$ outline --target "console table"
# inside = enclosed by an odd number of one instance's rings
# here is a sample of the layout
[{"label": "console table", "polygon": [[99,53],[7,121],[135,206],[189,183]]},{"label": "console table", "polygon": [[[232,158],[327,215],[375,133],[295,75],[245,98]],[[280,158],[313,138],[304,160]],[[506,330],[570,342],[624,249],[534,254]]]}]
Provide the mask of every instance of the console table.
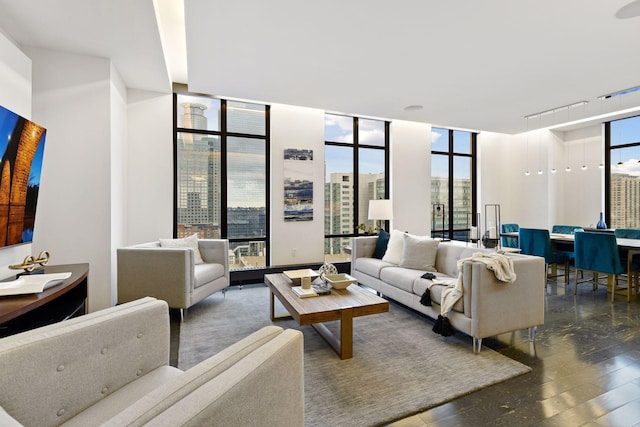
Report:
[{"label": "console table", "polygon": [[[44,273],[54,273],[71,272],[71,276],[60,284],[51,287],[40,293],[0,297],[0,338],[20,332],[64,320],[68,318],[86,313],[87,285],[87,278],[89,270],[89,263],[80,264],[54,265],[48,265],[44,267]],[[2,281],[9,281],[15,278],[10,277]]]}]

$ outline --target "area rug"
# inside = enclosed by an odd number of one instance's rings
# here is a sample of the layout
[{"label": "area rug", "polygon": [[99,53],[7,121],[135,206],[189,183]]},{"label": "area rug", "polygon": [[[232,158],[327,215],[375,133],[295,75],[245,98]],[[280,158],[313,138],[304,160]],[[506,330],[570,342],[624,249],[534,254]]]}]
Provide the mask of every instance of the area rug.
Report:
[{"label": "area rug", "polygon": [[[300,327],[293,320],[269,321],[269,289],[263,285],[231,290],[224,296],[219,292],[190,308],[180,329],[179,368],[187,369],[260,328],[272,324],[301,330],[304,335],[305,399],[305,426],[368,426],[383,425],[428,409],[474,391],[528,372],[530,368],[487,348],[474,355],[470,338],[460,333],[450,337],[443,337],[432,332],[433,321],[423,317],[400,305],[391,302],[389,313],[354,318],[353,359],[342,360],[311,326]],[[336,321],[327,325],[336,333],[339,325]]]}]

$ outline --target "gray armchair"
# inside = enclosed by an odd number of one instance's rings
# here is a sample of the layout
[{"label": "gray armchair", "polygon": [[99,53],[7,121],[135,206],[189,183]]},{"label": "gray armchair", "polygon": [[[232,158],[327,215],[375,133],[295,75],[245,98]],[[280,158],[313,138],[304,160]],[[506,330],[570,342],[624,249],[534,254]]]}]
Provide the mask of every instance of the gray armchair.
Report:
[{"label": "gray armchair", "polygon": [[182,310],[187,309],[208,296],[218,291],[223,290],[230,284],[228,255],[229,245],[227,239],[199,239],[198,244],[204,264],[195,264],[194,251],[188,248],[171,248],[161,247],[159,241],[135,245],[117,249],[118,304],[149,296],[167,301],[169,307]]}]

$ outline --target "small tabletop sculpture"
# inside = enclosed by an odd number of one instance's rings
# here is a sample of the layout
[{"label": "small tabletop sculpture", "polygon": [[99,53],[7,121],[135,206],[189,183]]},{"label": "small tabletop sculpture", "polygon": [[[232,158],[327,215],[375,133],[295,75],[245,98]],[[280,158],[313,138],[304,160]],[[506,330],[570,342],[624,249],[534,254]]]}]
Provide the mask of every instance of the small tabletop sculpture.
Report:
[{"label": "small tabletop sculpture", "polygon": [[35,258],[31,255],[29,255],[23,260],[22,264],[9,265],[9,269],[16,269],[14,270],[24,269],[27,274],[33,272],[36,267],[36,263],[42,266],[46,266],[50,258],[50,255],[48,251],[41,251],[37,258]]}]

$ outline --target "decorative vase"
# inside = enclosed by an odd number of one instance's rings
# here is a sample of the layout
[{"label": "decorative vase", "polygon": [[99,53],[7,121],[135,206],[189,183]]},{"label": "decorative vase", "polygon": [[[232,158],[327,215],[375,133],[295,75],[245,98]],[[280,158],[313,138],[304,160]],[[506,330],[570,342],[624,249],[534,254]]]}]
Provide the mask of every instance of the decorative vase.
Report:
[{"label": "decorative vase", "polygon": [[600,218],[596,226],[597,229],[606,229],[607,227],[603,217],[603,213],[601,211],[600,214]]}]

